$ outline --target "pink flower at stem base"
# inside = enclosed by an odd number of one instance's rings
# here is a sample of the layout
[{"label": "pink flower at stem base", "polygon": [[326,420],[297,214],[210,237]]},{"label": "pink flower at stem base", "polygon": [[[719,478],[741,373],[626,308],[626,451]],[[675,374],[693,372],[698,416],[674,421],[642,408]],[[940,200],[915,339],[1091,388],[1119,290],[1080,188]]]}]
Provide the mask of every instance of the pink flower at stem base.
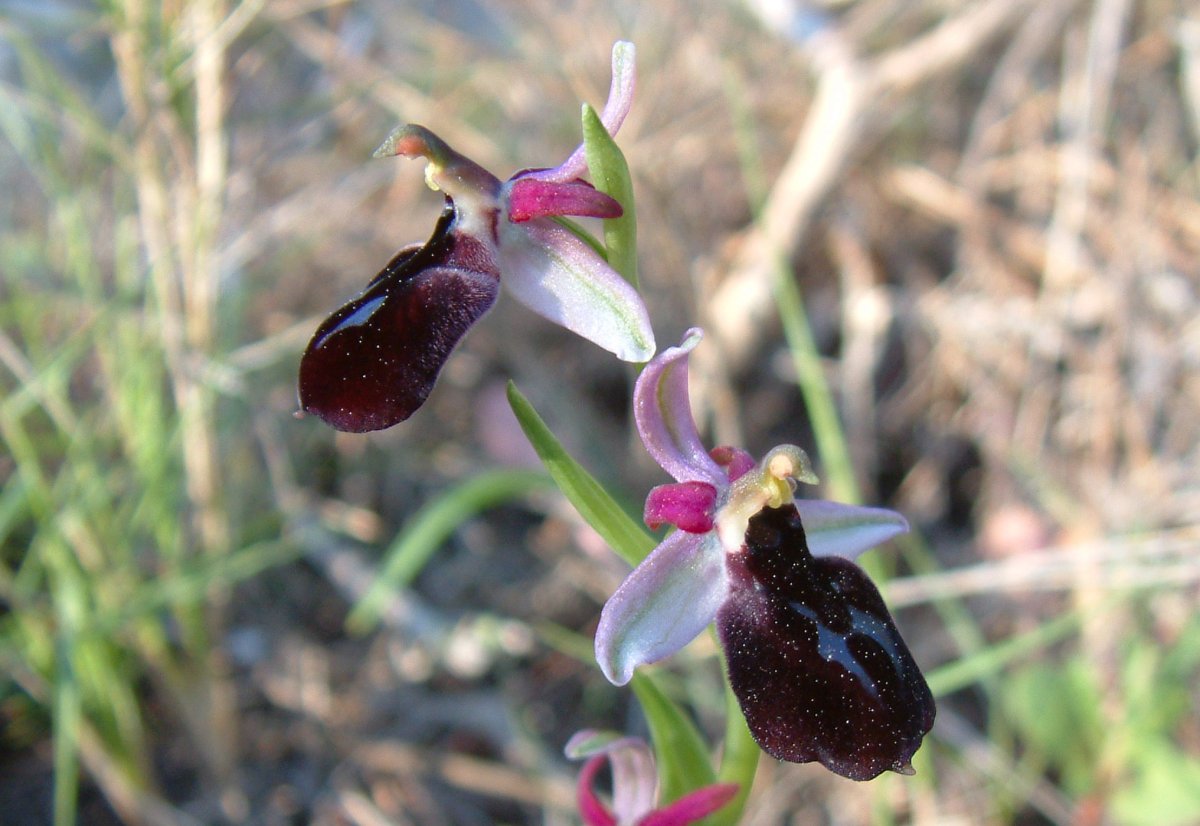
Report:
[{"label": "pink flower at stem base", "polygon": [[[658,807],[657,776],[653,757],[646,743],[638,738],[586,730],[575,734],[564,749],[568,757],[586,760],[578,779],[577,800],[580,813],[587,826],[687,826],[717,811],[735,797],[739,788],[736,784],[714,784],[697,789],[662,807]],[[595,778],[606,762],[610,765],[613,781],[613,800],[611,809],[600,800],[594,789]]]}]

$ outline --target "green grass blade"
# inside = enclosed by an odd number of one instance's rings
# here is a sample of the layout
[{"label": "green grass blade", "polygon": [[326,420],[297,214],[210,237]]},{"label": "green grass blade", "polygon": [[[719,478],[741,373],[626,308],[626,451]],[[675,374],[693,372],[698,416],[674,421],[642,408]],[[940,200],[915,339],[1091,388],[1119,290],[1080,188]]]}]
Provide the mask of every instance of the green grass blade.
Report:
[{"label": "green grass blade", "polygon": [[54,783],[54,810],[53,821],[56,826],[75,826],[76,816],[79,780],[78,734],[82,716],[82,698],[78,683],[71,674],[69,652],[64,651],[59,654],[59,668],[54,685],[53,721]]},{"label": "green grass blade", "polygon": [[54,826],[72,826],[76,823],[79,783],[79,733],[83,712],[83,697],[76,667],[79,652],[76,635],[86,613],[84,589],[75,572],[62,569],[58,589],[55,595],[55,607],[59,629],[55,647],[55,678],[53,684],[53,713],[52,734],[54,754]]},{"label": "green grass blade", "polygon": [[779,316],[797,374],[800,389],[810,421],[831,499],[861,505],[861,497],[835,402],[821,363],[820,355],[805,310],[801,294],[786,264],[781,260],[776,260],[774,286]]},{"label": "green grass blade", "polygon": [[523,470],[495,470],[474,477],[447,492],[420,510],[403,529],[386,552],[381,572],[349,614],[345,625],[354,633],[367,632],[377,624],[389,595],[413,581],[436,551],[462,522],[484,509],[525,496],[534,491],[549,487],[553,481],[543,473]]},{"label": "green grass blade", "polygon": [[[782,326],[796,372],[799,386],[809,416],[822,466],[822,479],[828,486],[830,497],[843,502],[861,505],[861,497],[834,398],[823,370],[819,353],[804,307],[803,299],[787,261],[777,251],[772,262],[773,289]],[[756,136],[753,112],[745,101],[750,99],[743,80],[731,69],[721,73],[725,83],[725,97],[731,108],[742,176],[754,221],[759,222],[769,194]]]},{"label": "green grass blade", "polygon": [[990,676],[996,674],[1023,657],[1031,655],[1068,636],[1080,626],[1084,618],[1080,612],[1072,612],[1057,617],[1028,632],[1004,640],[936,669],[927,675],[927,681],[934,696],[943,696],[981,681]]},{"label": "green grass blade", "polygon": [[200,559],[176,567],[161,578],[143,583],[118,609],[98,614],[80,634],[85,638],[114,636],[124,631],[130,623],[159,614],[173,607],[199,605],[216,589],[227,589],[271,569],[291,562],[303,555],[305,549],[294,543],[283,540],[270,540],[242,547],[219,559]]},{"label": "green grass blade", "polygon": [[638,525],[607,491],[577,462],[569,455],[528,401],[510,380],[507,390],[509,402],[524,432],[559,488],[588,524],[592,526],[615,552],[633,567],[639,564],[657,544],[656,540]]},{"label": "green grass blade", "polygon": [[559,624],[546,621],[541,621],[534,624],[534,630],[539,640],[549,648],[586,665],[594,663],[594,645],[591,639]]}]

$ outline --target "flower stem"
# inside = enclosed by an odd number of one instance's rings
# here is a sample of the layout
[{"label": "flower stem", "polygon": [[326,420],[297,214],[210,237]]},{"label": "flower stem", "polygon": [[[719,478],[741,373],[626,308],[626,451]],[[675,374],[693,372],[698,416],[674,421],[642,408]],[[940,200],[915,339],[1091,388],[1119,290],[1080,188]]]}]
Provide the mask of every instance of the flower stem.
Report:
[{"label": "flower stem", "polygon": [[723,751],[717,778],[717,782],[738,784],[738,794],[723,808],[706,819],[705,826],[731,826],[739,822],[753,785],[761,750],[751,735],[735,695],[726,681],[726,726]]}]

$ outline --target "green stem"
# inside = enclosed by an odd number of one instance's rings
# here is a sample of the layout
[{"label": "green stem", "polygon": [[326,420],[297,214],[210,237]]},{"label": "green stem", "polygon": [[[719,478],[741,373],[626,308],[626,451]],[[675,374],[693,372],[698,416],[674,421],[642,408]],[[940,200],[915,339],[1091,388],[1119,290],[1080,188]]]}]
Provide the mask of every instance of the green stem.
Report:
[{"label": "green stem", "polygon": [[691,791],[712,784],[714,777],[706,742],[686,713],[667,695],[653,673],[643,669],[634,675],[630,685],[637,697],[646,719],[654,746],[659,777],[659,804],[673,801]]},{"label": "green stem", "polygon": [[738,702],[730,687],[726,683],[726,723],[723,752],[717,778],[718,783],[734,783],[740,787],[736,797],[720,810],[705,820],[705,826],[732,826],[740,820],[753,786],[761,751],[747,727]]}]

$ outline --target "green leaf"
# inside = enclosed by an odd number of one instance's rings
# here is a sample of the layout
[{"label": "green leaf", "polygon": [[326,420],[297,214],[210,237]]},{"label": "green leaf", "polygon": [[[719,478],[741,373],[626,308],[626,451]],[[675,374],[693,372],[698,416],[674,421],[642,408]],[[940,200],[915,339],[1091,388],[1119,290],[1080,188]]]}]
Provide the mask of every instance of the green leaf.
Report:
[{"label": "green leaf", "polygon": [[524,432],[556,484],[588,524],[596,530],[609,546],[631,566],[639,564],[657,544],[656,540],[638,525],[607,491],[577,462],[568,454],[529,402],[510,380],[507,389],[509,403]]},{"label": "green leaf", "polygon": [[715,778],[705,742],[688,716],[667,695],[649,672],[642,670],[635,674],[630,684],[639,701],[647,721],[655,751],[660,788],[660,806],[674,801],[691,791],[712,784]]},{"label": "green leaf", "polygon": [[551,486],[551,479],[541,472],[518,470],[496,470],[476,476],[450,490],[420,510],[399,533],[386,553],[382,571],[350,613],[346,621],[347,628],[356,633],[366,632],[377,624],[388,596],[414,579],[435,552],[462,522],[482,510],[526,495],[530,492]]},{"label": "green leaf", "polygon": [[1006,681],[1002,702],[1009,718],[1014,724],[1030,754],[1053,768],[1068,793],[1078,796],[1091,792],[1095,781],[1095,769],[1105,730],[1101,713],[1101,696],[1092,670],[1080,660],[1074,659],[1064,663],[1035,662],[1011,675]]},{"label": "green leaf", "polygon": [[638,285],[636,213],[632,183],[628,166],[623,154],[592,107],[584,103],[582,117],[585,154],[594,187],[620,202],[624,213],[618,218],[603,220],[605,243],[609,264],[637,290]]},{"label": "green leaf", "polygon": [[1112,799],[1112,814],[1115,822],[1131,826],[1180,826],[1200,822],[1200,761],[1184,752],[1163,737],[1143,744],[1133,781],[1116,792]]}]

